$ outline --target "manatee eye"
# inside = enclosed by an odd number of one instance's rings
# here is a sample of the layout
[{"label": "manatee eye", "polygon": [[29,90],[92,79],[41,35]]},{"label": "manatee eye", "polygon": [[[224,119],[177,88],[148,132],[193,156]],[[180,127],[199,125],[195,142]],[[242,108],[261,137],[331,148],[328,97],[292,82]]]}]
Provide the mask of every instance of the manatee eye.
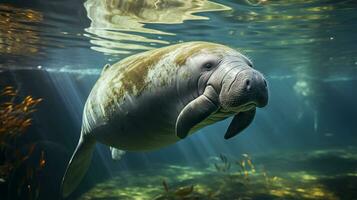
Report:
[{"label": "manatee eye", "polygon": [[213,68],[214,66],[215,65],[211,62],[207,62],[209,63],[205,63],[203,66],[204,68],[209,69]]}]

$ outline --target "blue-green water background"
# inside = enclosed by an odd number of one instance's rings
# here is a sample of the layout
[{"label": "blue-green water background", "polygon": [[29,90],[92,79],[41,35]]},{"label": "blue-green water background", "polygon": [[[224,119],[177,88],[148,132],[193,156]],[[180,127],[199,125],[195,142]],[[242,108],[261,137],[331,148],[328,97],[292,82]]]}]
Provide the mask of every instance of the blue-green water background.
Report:
[{"label": "blue-green water background", "polygon": [[[290,151],[355,145],[357,141],[357,88],[357,5],[355,1],[301,1],[297,0],[252,2],[240,0],[218,1],[221,11],[206,11],[192,14],[206,19],[188,19],[174,23],[162,22],[140,16],[141,9],[133,14],[144,28],[131,30],[130,25],[107,27],[93,27],[94,17],[90,18],[83,1],[19,1],[0,1],[0,86],[15,85],[23,95],[30,94],[44,99],[34,116],[34,122],[29,131],[33,137],[28,140],[48,141],[45,145],[56,148],[49,171],[59,178],[79,137],[83,107],[87,96],[99,75],[102,67],[107,63],[114,63],[128,56],[145,50],[188,41],[202,40],[224,44],[241,51],[253,60],[255,67],[265,75],[269,83],[270,100],[267,108],[259,109],[253,124],[241,134],[230,140],[224,140],[223,136],[229,121],[224,121],[203,129],[196,134],[174,145],[152,152],[126,154],[120,162],[111,161],[108,149],[104,146],[98,145],[88,174],[74,197],[78,196],[96,183],[107,179],[118,170],[147,169],[158,163],[169,163],[190,165],[221,153],[235,155],[247,152],[251,154],[277,153]],[[177,15],[178,20],[183,13],[173,10],[170,15]],[[119,33],[127,33],[124,37],[114,36]],[[158,31],[163,33],[152,32],[146,29]]]}]

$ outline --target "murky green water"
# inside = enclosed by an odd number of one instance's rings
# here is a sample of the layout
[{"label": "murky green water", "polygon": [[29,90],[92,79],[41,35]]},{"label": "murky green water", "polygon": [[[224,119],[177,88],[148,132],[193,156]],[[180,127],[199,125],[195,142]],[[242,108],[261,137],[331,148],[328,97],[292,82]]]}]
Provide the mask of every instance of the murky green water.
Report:
[{"label": "murky green water", "polygon": [[[97,145],[90,169],[79,187],[68,199],[342,199],[357,199],[356,189],[357,179],[356,124],[357,105],[357,5],[355,1],[291,0],[287,1],[253,0],[192,0],[188,1],[168,0],[123,1],[117,0],[53,1],[0,1],[0,90],[10,85],[18,90],[19,100],[28,95],[42,99],[31,116],[31,124],[13,147],[18,152],[27,152],[31,144],[36,144],[31,156],[8,170],[9,151],[0,150],[0,199],[53,199],[59,197],[60,182],[67,163],[79,138],[84,102],[106,63],[112,64],[128,56],[148,50],[189,41],[208,41],[226,45],[247,55],[253,62],[256,68],[266,76],[269,86],[269,103],[267,107],[259,110],[253,124],[241,134],[230,140],[223,139],[229,120],[220,122],[201,130],[196,134],[174,145],[152,152],[137,153],[129,152],[119,161],[112,161],[107,146]],[[0,113],[4,116],[5,107],[1,107]],[[6,100],[0,95],[1,106]],[[0,123],[0,134],[3,129],[5,125]]]}]

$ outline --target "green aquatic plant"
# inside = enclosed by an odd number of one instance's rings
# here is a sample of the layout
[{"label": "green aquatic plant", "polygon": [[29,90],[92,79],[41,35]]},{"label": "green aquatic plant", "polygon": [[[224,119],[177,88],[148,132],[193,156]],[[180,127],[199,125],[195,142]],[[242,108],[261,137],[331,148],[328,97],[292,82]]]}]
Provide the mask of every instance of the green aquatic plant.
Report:
[{"label": "green aquatic plant", "polygon": [[194,186],[192,185],[180,187],[173,190],[169,189],[168,183],[165,180],[162,181],[163,189],[163,194],[161,194],[155,197],[153,200],[176,200],[186,199],[188,200],[193,199],[191,200],[199,198],[193,193],[194,191]]},{"label": "green aquatic plant", "polygon": [[34,153],[36,146],[34,142],[23,144],[19,141],[26,133],[27,128],[31,125],[32,121],[31,114],[36,111],[35,108],[43,99],[36,99],[30,96],[27,96],[22,99],[17,90],[10,86],[6,86],[0,93],[0,151],[1,155],[0,164],[0,182],[8,185],[10,189],[11,183],[11,178],[18,169],[24,170],[24,175],[16,187],[18,198],[25,192],[28,199],[37,199],[39,195],[39,183],[37,179],[37,174],[46,166],[45,153],[46,152],[42,151],[36,166],[31,165],[26,162]]},{"label": "green aquatic plant", "polygon": [[221,162],[222,163],[214,163],[215,169],[219,172],[229,172],[230,168],[231,168],[231,164],[228,160],[226,156],[224,154],[220,154],[219,157],[219,158]]},{"label": "green aquatic plant", "polygon": [[239,172],[242,177],[244,177],[245,180],[249,180],[249,174],[254,174],[256,172],[255,167],[250,156],[247,154],[241,154],[242,158],[241,159],[236,161],[236,163],[239,167]]},{"label": "green aquatic plant", "polygon": [[[242,154],[240,159],[238,159],[234,162],[238,167],[238,169],[237,170],[241,177],[242,177],[246,180],[249,180],[249,174],[254,174],[256,171],[255,167],[250,156],[247,154]],[[220,163],[214,163],[214,166],[217,172],[221,172],[235,176],[235,170],[231,171],[230,172],[231,167],[231,163],[228,159],[224,154],[220,154],[218,157],[220,161]]]},{"label": "green aquatic plant", "polygon": [[4,145],[13,139],[17,139],[20,136],[25,133],[25,131],[31,124],[32,120],[30,116],[35,111],[35,107],[38,103],[42,101],[42,99],[34,99],[30,96],[26,96],[23,100],[19,100],[18,91],[12,87],[8,86],[3,89],[0,94],[0,102],[2,102],[0,105],[0,139],[1,145]]}]

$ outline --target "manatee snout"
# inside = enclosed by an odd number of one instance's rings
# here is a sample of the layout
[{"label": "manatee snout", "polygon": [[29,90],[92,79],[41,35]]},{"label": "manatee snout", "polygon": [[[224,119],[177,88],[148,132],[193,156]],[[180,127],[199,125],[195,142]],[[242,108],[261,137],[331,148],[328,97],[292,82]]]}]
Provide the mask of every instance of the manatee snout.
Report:
[{"label": "manatee snout", "polygon": [[256,70],[252,68],[246,68],[242,70],[233,70],[228,73],[223,81],[222,89],[219,96],[221,104],[224,109],[241,112],[249,110],[255,107],[263,107],[267,105],[268,101],[268,88],[266,80],[262,74]]}]

